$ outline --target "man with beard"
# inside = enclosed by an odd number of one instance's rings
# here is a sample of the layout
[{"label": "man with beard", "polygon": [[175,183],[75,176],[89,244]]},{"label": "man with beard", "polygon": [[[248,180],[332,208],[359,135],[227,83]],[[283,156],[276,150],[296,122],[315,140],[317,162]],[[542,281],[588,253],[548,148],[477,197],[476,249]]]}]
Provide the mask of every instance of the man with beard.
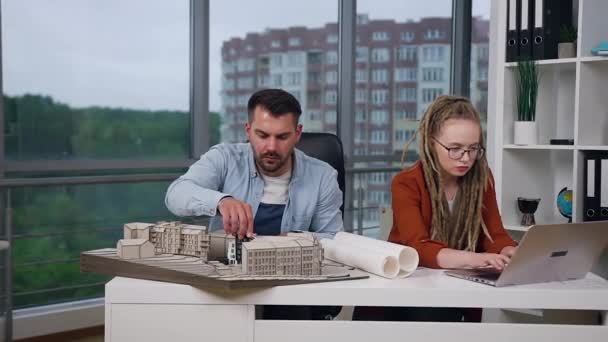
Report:
[{"label": "man with beard", "polygon": [[220,144],[213,147],[191,166],[188,171],[169,186],[165,200],[167,208],[177,216],[212,216],[209,230],[223,229],[227,234],[236,235],[240,239],[256,235],[280,235],[292,231],[310,231],[319,238],[331,237],[343,229],[341,212],[342,194],[337,181],[337,171],[327,163],[311,157],[294,148],[302,133],[302,125],[298,123],[302,108],[296,98],[281,89],[264,89],[253,94],[248,102],[248,121],[244,127],[249,143]]}]

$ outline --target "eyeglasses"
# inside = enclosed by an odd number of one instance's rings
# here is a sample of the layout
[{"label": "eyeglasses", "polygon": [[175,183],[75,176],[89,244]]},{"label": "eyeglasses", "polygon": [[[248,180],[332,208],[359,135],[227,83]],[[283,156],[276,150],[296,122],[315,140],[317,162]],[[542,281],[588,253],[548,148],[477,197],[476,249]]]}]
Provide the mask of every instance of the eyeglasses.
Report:
[{"label": "eyeglasses", "polygon": [[483,157],[485,150],[483,147],[478,147],[467,149],[460,147],[447,147],[436,139],[434,137],[433,140],[448,151],[448,158],[455,160],[459,160],[463,157],[465,153],[468,153],[470,158],[474,159],[479,160]]}]

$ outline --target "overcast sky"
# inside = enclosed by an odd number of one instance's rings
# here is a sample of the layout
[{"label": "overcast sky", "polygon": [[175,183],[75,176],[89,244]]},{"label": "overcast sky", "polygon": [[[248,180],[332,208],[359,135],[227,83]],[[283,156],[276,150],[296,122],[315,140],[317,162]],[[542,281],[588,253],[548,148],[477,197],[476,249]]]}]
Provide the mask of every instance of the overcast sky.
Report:
[{"label": "overcast sky", "polygon": [[[2,40],[4,92],[10,95],[20,95],[26,93],[50,95],[56,100],[78,107],[93,105],[147,109],[187,110],[189,91],[189,0],[2,0]],[[211,0],[210,69],[210,108],[217,111],[220,107],[219,95],[221,70],[220,48],[223,41],[233,37],[243,37],[248,32],[261,32],[268,28],[282,28],[292,26],[320,27],[326,23],[337,21],[337,1],[321,0],[296,1],[292,0]],[[358,13],[367,13],[371,19],[391,19],[402,21],[430,16],[451,16],[451,0],[358,0]],[[475,0],[473,14],[489,18],[489,0]]]}]

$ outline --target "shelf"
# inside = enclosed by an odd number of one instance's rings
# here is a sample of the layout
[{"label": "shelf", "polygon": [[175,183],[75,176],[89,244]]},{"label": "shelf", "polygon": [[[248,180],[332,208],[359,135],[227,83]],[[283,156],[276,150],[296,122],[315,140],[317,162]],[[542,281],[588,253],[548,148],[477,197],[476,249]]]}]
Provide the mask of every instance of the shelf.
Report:
[{"label": "shelf", "polygon": [[584,150],[586,151],[591,150],[604,151],[608,151],[608,146],[604,145],[599,145],[595,146],[591,145],[579,145],[575,147],[579,150]]},{"label": "shelf", "polygon": [[[554,65],[571,64],[575,64],[577,60],[577,58],[565,58],[561,59],[552,59],[540,60],[536,60],[537,64],[542,66],[545,65]],[[510,63],[505,63],[505,67],[510,68],[514,68],[517,66],[517,62],[508,62]]]},{"label": "shelf", "polygon": [[597,62],[600,63],[604,62],[608,62],[608,56],[603,57],[601,56],[592,56],[588,57],[583,57],[579,60],[583,63],[593,63]]},{"label": "shelf", "polygon": [[576,148],[572,145],[520,145],[508,144],[503,146],[504,149],[508,149],[515,150],[519,149],[526,150],[573,150]]}]

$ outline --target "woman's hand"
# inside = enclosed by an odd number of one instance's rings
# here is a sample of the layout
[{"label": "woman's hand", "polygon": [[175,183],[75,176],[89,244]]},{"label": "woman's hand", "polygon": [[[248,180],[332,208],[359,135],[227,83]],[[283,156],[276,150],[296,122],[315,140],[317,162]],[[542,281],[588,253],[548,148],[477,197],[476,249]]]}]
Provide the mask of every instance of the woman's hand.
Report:
[{"label": "woman's hand", "polygon": [[472,257],[470,263],[470,267],[477,268],[483,268],[492,267],[501,272],[509,262],[511,257],[502,254],[488,253],[472,253]]},{"label": "woman's hand", "polygon": [[510,258],[514,255],[517,250],[517,247],[510,246],[506,246],[501,250],[500,254],[507,256]]}]

